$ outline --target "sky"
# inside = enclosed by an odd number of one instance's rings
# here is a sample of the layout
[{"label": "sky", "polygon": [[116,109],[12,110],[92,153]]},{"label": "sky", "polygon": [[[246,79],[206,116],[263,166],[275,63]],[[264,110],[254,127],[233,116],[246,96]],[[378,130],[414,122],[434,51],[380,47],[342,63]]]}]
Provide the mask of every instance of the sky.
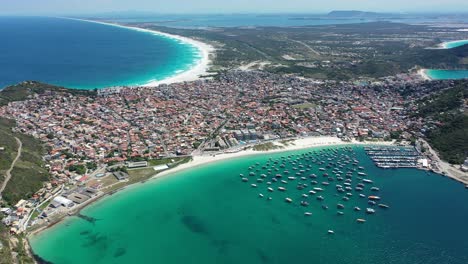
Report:
[{"label": "sky", "polygon": [[37,15],[48,14],[93,14],[106,12],[139,11],[162,13],[241,13],[322,13],[334,10],[356,10],[386,12],[468,12],[468,0],[349,0],[163,0],[41,0],[0,0],[0,14],[4,15],[13,14]]}]

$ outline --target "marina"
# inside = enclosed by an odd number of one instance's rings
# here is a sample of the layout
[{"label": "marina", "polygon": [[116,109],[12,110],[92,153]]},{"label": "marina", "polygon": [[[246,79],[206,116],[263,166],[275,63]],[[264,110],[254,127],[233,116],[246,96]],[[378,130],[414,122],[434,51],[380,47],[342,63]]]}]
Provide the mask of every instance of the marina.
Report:
[{"label": "marina", "polygon": [[418,160],[422,158],[419,152],[413,147],[381,146],[373,146],[371,147],[366,147],[364,148],[367,154],[372,160],[377,167],[388,169],[389,168],[418,168]]}]

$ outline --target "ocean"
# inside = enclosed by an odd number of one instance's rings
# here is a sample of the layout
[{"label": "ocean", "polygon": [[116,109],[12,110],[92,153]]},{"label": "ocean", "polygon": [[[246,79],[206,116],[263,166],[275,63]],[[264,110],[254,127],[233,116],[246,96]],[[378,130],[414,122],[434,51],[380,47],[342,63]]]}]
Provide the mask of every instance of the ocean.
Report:
[{"label": "ocean", "polygon": [[430,70],[426,70],[426,74],[432,79],[437,80],[444,80],[457,79],[461,79],[468,78],[468,70],[440,70],[432,69]]},{"label": "ocean", "polygon": [[34,80],[71,88],[90,89],[124,85],[142,85],[152,81],[164,79],[191,68],[200,56],[198,49],[191,45],[169,38],[129,29],[87,22],[66,19],[45,17],[0,17],[0,35],[2,39],[0,43],[0,89],[27,80]]},{"label": "ocean", "polygon": [[[132,186],[84,209],[81,213],[95,220],[71,217],[31,239],[32,249],[42,258],[53,263],[163,263],[167,264],[194,263],[216,264],[223,263],[261,264],[266,263],[305,263],[350,264],[373,263],[378,264],[439,263],[468,264],[468,232],[465,225],[468,214],[468,191],[460,184],[436,174],[416,169],[378,169],[367,156],[362,147],[353,147],[354,153],[336,146],[339,157],[333,160],[333,167],[320,171],[329,161],[319,150],[331,147],[305,150],[245,157],[209,164]],[[346,161],[346,155],[351,159],[358,159],[365,170],[351,171],[353,188],[349,201],[342,201],[343,194],[336,191],[335,184],[343,184],[332,171],[338,161],[342,163]],[[363,193],[382,197],[379,202],[387,204],[391,208],[385,209],[367,204],[367,199],[359,197],[353,186],[360,181],[356,171],[367,173],[365,177],[374,181],[372,185],[366,184]],[[282,173],[283,179],[287,179],[284,170],[290,171],[290,176],[294,176],[303,168],[311,169],[287,183],[271,182],[275,192],[267,192],[267,181],[271,181],[276,173]],[[300,195],[306,193],[313,187],[322,187],[323,191],[305,198]],[[311,173],[317,174],[318,185],[313,185],[309,177]],[[301,191],[296,188],[297,182],[308,183],[307,187]],[[367,207],[373,207],[377,213],[369,215],[364,212]],[[356,167],[351,164],[339,168],[345,172]],[[309,207],[300,206],[299,200],[309,201]],[[262,174],[268,174],[263,182],[255,182]],[[374,193],[369,190],[370,186],[377,186],[381,190]],[[277,191],[277,186],[286,186],[287,192]],[[321,165],[314,162],[315,157],[326,162]],[[250,180],[246,182],[241,181],[240,173]],[[357,223],[356,218],[364,218],[367,222]],[[293,198],[293,203],[284,202],[286,197]],[[321,194],[325,199],[321,202],[315,198]],[[345,209],[337,209],[337,203],[343,204]],[[325,171],[334,181],[322,176]],[[328,205],[328,210],[322,209],[321,204]],[[304,216],[305,211],[312,212],[311,216]],[[330,186],[322,185],[322,181],[328,181]],[[363,210],[355,211],[353,206],[358,206]],[[250,187],[252,183],[257,183],[257,188]],[[342,211],[345,215],[338,215],[336,211]],[[286,161],[284,169],[279,165]],[[328,230],[333,230],[335,234],[328,234]]]}]

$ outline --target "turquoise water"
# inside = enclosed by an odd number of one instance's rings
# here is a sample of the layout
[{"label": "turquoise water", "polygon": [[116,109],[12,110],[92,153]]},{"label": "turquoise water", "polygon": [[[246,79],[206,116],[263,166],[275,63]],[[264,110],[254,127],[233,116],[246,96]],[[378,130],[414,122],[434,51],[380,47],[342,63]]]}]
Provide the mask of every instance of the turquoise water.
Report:
[{"label": "turquoise water", "polygon": [[87,22],[66,19],[42,17],[0,17],[0,34],[3,38],[0,42],[0,88],[27,80],[35,80],[62,86],[74,88],[90,89],[122,85],[142,85],[154,80],[164,79],[182,71],[188,70],[200,57],[199,51],[191,45],[169,38],[129,29]]},{"label": "turquoise water", "polygon": [[447,49],[449,49],[458,47],[468,44],[468,40],[461,40],[457,41],[454,41],[445,43]]},{"label": "turquoise water", "polygon": [[461,79],[468,78],[468,70],[426,70],[426,74],[432,79],[437,80],[444,80],[457,79]]},{"label": "turquoise water", "polygon": [[[291,160],[299,160],[295,165],[287,161],[285,169],[279,165],[292,154],[307,154],[310,150],[254,156],[215,163],[181,172],[176,175],[138,184],[104,199],[83,210],[82,214],[96,219],[92,222],[76,217],[72,217],[31,239],[32,248],[42,258],[53,263],[273,263],[397,263],[444,263],[463,264],[468,263],[468,245],[466,223],[468,216],[468,191],[460,184],[435,174],[412,169],[385,170],[376,168],[361,148],[356,148],[356,158],[374,184],[366,186],[363,193],[379,195],[390,208],[384,209],[374,206],[376,213],[372,215],[354,211],[353,206],[359,206],[364,210],[368,207],[367,200],[358,196],[358,192],[353,190],[349,201],[342,201],[343,193],[336,193],[335,184],[342,184],[329,167],[326,172],[336,179],[331,182],[319,169],[328,163],[327,157],[322,157],[327,163],[321,165],[313,162],[311,156],[290,156]],[[273,183],[271,187],[286,186],[287,192],[267,192],[267,181],[271,181],[271,175],[255,189],[250,186],[263,173],[270,175],[266,169],[273,165],[286,177],[283,170],[288,170],[292,176],[301,169],[299,165],[312,169],[303,173],[307,180],[296,179],[284,184],[279,182]],[[307,198],[301,198],[301,193],[306,193],[314,187],[309,177],[310,173],[316,173],[320,188],[326,189],[319,194],[325,198],[323,202],[316,200],[318,193]],[[354,160],[354,153],[340,149],[338,161],[345,162],[345,154]],[[344,215],[337,215],[337,203],[345,204]],[[360,181],[356,172],[352,172],[352,187]],[[297,182],[308,183],[304,190],[296,190]],[[377,186],[381,190],[374,194],[369,190],[370,186]],[[345,171],[357,167],[347,163],[341,170]],[[306,200],[310,203],[307,208],[299,204],[299,200]],[[357,218],[365,218],[368,222],[361,224],[355,223]],[[250,182],[242,182],[239,173],[246,175]],[[287,197],[293,198],[293,203],[289,204],[283,200]],[[320,185],[322,181],[330,181],[329,186]],[[322,209],[321,204],[329,205],[329,210]],[[305,211],[312,212],[312,216],[304,216]],[[329,229],[334,230],[334,235],[326,234]],[[251,171],[257,175],[248,176]],[[272,170],[272,176],[278,172]]]}]

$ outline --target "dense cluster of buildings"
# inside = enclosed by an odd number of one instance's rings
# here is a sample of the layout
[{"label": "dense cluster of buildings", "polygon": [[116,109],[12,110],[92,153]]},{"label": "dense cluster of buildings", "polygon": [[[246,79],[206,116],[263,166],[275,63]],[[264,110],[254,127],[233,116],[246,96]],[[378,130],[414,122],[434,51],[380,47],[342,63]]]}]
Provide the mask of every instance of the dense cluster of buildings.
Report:
[{"label": "dense cluster of buildings", "polygon": [[[146,159],[195,154],[205,151],[214,151],[236,147],[247,143],[302,136],[336,136],[345,139],[390,138],[396,134],[398,138],[408,139],[424,130],[423,120],[409,118],[408,111],[413,111],[407,103],[422,95],[451,86],[449,82],[426,82],[421,79],[408,76],[388,78],[372,83],[331,82],[318,82],[297,77],[252,71],[232,71],[220,75],[215,79],[165,85],[152,88],[146,87],[136,88],[118,87],[100,90],[93,97],[60,91],[50,91],[32,96],[27,100],[10,103],[0,108],[0,115],[15,119],[18,131],[34,136],[46,144],[48,152],[45,158],[53,180],[42,188],[36,197],[42,197],[41,202],[53,198],[52,207],[68,207],[85,202],[96,196],[97,189],[81,187],[61,192],[59,196],[52,197],[64,183],[79,186],[88,178],[71,169],[91,163],[97,164],[124,163],[129,167],[147,166]],[[16,231],[20,229],[30,212],[39,203],[29,204],[25,201],[4,214],[9,215],[3,220]],[[129,176],[124,173],[116,173],[115,178],[124,180]]]}]

